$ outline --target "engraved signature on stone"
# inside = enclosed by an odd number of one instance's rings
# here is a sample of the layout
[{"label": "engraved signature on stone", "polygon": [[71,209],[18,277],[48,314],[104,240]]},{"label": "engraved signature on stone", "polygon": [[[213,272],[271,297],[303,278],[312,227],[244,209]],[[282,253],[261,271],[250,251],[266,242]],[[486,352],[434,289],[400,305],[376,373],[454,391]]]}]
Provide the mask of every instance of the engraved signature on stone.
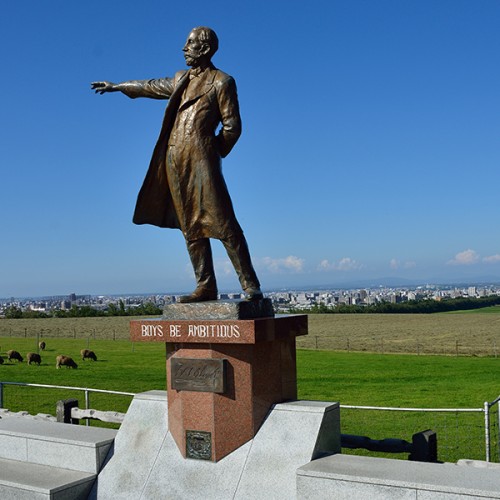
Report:
[{"label": "engraved signature on stone", "polygon": [[200,367],[184,366],[180,364],[175,371],[174,376],[176,382],[189,380],[194,384],[202,386],[206,384],[205,380],[206,381],[212,381],[217,379],[221,374],[221,368],[216,368],[212,369],[206,366]]}]

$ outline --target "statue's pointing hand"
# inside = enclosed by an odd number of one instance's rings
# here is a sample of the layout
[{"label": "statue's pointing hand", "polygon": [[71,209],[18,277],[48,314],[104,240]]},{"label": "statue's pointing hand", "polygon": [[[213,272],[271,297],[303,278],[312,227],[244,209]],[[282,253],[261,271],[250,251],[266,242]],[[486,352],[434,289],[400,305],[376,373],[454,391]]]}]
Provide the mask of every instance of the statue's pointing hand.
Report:
[{"label": "statue's pointing hand", "polygon": [[97,93],[101,94],[101,95],[107,92],[114,92],[118,90],[117,86],[115,83],[106,81],[99,81],[97,82],[92,82],[91,84],[91,88]]}]

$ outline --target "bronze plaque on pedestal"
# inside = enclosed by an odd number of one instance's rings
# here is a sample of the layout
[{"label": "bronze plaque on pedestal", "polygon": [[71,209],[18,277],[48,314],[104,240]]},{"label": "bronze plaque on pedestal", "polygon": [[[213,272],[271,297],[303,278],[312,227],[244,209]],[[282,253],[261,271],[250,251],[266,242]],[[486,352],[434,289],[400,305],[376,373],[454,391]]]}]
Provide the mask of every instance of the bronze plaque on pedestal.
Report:
[{"label": "bronze plaque on pedestal", "polygon": [[190,458],[206,460],[211,460],[212,450],[212,441],[210,432],[202,431],[198,431],[186,430],[186,458]]},{"label": "bronze plaque on pedestal", "polygon": [[172,389],[180,391],[187,391],[225,393],[226,386],[226,365],[224,359],[205,359],[179,358],[173,357],[171,360],[171,368],[170,372],[171,384]]}]

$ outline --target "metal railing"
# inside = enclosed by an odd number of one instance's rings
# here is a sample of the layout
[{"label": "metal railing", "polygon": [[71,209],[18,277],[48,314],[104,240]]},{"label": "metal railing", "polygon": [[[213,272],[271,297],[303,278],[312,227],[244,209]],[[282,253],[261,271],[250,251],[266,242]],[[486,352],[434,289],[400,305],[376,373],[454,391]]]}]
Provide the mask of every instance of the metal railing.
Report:
[{"label": "metal railing", "polygon": [[[491,416],[491,408],[500,403],[500,396],[491,402],[484,402],[483,408],[410,408],[388,407],[363,406],[351,405],[340,405],[341,410],[382,411],[416,413],[454,414],[455,416],[461,414],[483,414],[483,424],[477,424],[482,428],[484,436],[484,460],[488,462],[492,461],[493,453],[495,448],[495,461],[500,461],[500,447],[498,430],[500,419],[500,406],[497,412],[497,418],[493,422]],[[438,439],[440,434],[438,431]]]},{"label": "metal railing", "polygon": [[[436,422],[429,422],[426,416],[425,422],[419,422],[420,429],[426,427],[438,432],[439,450],[446,454],[446,448],[453,448],[452,441],[460,441],[460,445],[455,445],[454,452],[462,458],[472,458],[500,462],[500,396],[491,402],[484,402],[483,408],[410,408],[340,405],[343,431],[349,434],[355,434],[362,435],[372,430],[374,426],[374,419],[369,418],[370,412],[388,412],[432,414]],[[17,386],[75,391],[84,392],[85,410],[90,410],[90,393],[102,393],[133,397],[136,393],[80,387],[51,385],[45,384],[0,381],[0,408],[4,408],[4,386]],[[348,418],[343,412],[364,412],[368,416],[364,421],[360,418]],[[440,415],[455,416],[455,421],[451,424],[440,419]],[[483,416],[480,420],[475,418],[473,423],[469,422],[467,415],[474,415]],[[410,432],[414,432],[403,423],[402,427],[405,436]],[[451,453],[452,458],[445,457],[445,461],[456,461]],[[465,457],[472,452],[473,456]],[[491,410],[496,406],[496,412]],[[90,425],[87,419],[86,425]]]},{"label": "metal railing", "polygon": [[[84,393],[85,405],[86,410],[90,410],[90,393],[100,393],[120,395],[134,397],[135,393],[119,391],[108,390],[70,386],[64,386],[43,384],[31,383],[12,382],[0,381],[0,408],[4,408],[4,386],[15,386],[32,387],[64,390],[79,391]],[[86,425],[89,426],[89,421],[86,419]]]}]

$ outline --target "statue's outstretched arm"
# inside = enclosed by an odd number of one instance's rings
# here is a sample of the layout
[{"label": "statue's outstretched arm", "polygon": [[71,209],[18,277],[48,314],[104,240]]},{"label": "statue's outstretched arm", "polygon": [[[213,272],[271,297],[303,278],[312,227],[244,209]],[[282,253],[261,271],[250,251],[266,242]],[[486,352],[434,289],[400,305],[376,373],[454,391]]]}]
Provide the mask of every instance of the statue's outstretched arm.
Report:
[{"label": "statue's outstretched arm", "polygon": [[97,93],[101,94],[101,95],[107,92],[112,92],[119,91],[119,85],[116,84],[112,82],[104,81],[99,81],[95,82],[91,82],[91,88]]},{"label": "statue's outstretched arm", "polygon": [[157,99],[169,99],[174,89],[174,83],[172,78],[160,78],[160,79],[140,80],[136,80],[126,81],[118,84],[107,81],[97,81],[91,83],[91,87],[96,93],[103,94],[109,92],[115,92],[119,91],[131,98],[142,97]]}]

